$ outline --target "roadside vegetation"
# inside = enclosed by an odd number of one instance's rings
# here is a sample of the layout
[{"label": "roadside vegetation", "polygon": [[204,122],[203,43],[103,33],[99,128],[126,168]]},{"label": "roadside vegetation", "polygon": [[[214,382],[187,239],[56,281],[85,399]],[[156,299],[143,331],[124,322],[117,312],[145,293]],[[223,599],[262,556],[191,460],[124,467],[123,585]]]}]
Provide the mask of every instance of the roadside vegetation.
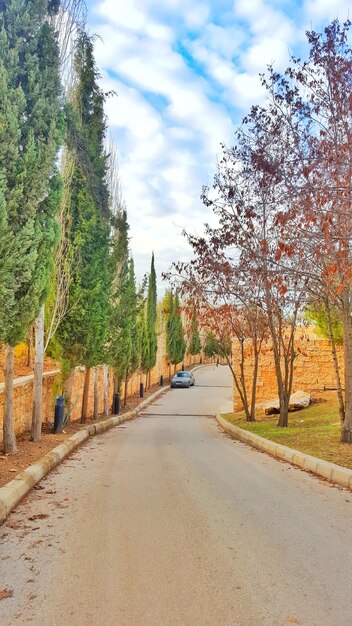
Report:
[{"label": "roadside vegetation", "polygon": [[[43,374],[45,359],[49,357],[59,364],[62,378],[56,391],[64,395],[67,421],[76,400],[72,397],[73,375],[76,367],[84,368],[85,378],[80,414],[82,424],[88,419],[89,382],[94,378],[94,419],[98,418],[101,391],[98,383],[99,367],[104,366],[104,414],[108,415],[108,372],[113,372],[115,393],[125,390],[125,402],[128,381],[135,372],[139,372],[146,390],[151,386],[151,371],[157,360],[158,326],[157,286],[154,253],[141,285],[137,285],[133,257],[129,241],[128,209],[122,197],[116,146],[110,137],[104,105],[117,94],[103,92],[95,57],[95,39],[86,26],[86,8],[84,0],[11,0],[0,3],[1,77],[0,122],[0,345],[4,354],[4,392],[3,449],[6,454],[15,454],[17,450],[14,421],[14,401],[15,347],[26,341],[34,354],[33,414],[30,438],[36,444],[41,441],[43,404]],[[171,295],[175,305],[172,310],[172,340],[168,342],[170,362],[176,365],[184,358],[187,344],[181,303],[176,292]],[[192,355],[202,347],[193,332]]]},{"label": "roadside vegetation", "polygon": [[352,469],[352,455],[351,446],[340,442],[340,426],[338,402],[335,394],[331,392],[321,392],[308,408],[290,414],[290,422],[288,427],[284,429],[280,428],[277,423],[277,415],[265,416],[262,407],[256,410],[256,421],[251,423],[247,422],[244,412],[233,413],[222,416],[231,423],[277,443],[287,446],[302,452],[348,468]]},{"label": "roadside vegetation", "polygon": [[[308,54],[304,59],[292,57],[289,65],[283,73],[270,66],[261,77],[267,96],[263,105],[253,105],[237,129],[232,145],[223,145],[212,186],[204,187],[202,197],[204,205],[215,213],[218,225],[213,227],[206,225],[202,236],[184,233],[194,253],[192,262],[174,262],[169,277],[224,348],[228,337],[235,343],[238,362],[230,362],[235,386],[248,422],[254,422],[259,358],[263,347],[270,346],[276,378],[273,396],[278,395],[280,406],[278,426],[287,430],[290,422],[289,403],[293,387],[297,337],[309,318],[325,329],[330,342],[337,394],[341,442],[352,443],[352,205],[351,187],[352,167],[351,143],[352,137],[352,52],[350,44],[351,22],[341,23],[336,19],[320,33],[307,31]],[[343,342],[344,372],[340,369],[335,344]],[[250,343],[252,351],[245,350]]]}]

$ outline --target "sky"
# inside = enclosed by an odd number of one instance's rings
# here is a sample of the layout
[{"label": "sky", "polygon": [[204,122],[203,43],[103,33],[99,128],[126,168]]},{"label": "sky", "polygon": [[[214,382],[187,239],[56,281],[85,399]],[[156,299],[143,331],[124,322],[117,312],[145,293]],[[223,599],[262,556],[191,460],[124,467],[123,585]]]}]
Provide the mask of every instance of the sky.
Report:
[{"label": "sky", "polygon": [[252,104],[261,103],[265,97],[258,75],[271,63],[280,71],[286,67],[291,53],[303,55],[306,48],[305,31],[312,29],[320,31],[336,16],[343,21],[352,13],[352,0],[166,0],[88,0],[88,19],[90,31],[96,34],[96,58],[104,90],[117,93],[108,99],[106,109],[110,133],[117,145],[121,185],[130,224],[131,245],[138,280],[149,270],[151,254],[154,250],[160,290],[162,272],[168,270],[172,262],[191,258],[191,252],[182,233],[183,229],[200,236],[204,222],[213,223],[213,217],[202,204],[200,198],[203,186],[211,185],[222,143],[231,145],[235,129]]}]

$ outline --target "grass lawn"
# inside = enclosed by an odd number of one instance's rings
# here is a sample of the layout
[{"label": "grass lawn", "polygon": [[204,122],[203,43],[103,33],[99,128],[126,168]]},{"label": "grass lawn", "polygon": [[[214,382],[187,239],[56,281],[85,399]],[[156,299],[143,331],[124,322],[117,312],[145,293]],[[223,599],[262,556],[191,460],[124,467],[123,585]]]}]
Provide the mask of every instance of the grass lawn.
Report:
[{"label": "grass lawn", "polygon": [[224,415],[225,419],[237,426],[248,430],[268,439],[306,453],[337,464],[352,469],[352,445],[340,443],[340,426],[337,399],[335,395],[326,392],[319,395],[326,401],[313,404],[305,410],[289,413],[289,425],[286,429],[277,427],[278,416],[265,416],[262,409],[258,409],[255,423],[246,422],[243,412]]}]

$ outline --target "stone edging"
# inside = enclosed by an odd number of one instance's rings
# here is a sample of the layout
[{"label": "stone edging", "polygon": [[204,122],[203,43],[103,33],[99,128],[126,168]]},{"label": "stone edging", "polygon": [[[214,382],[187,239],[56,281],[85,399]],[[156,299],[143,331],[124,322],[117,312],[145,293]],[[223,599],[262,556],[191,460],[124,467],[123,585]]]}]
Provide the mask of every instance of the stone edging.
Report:
[{"label": "stone edging", "polygon": [[34,464],[30,466],[18,474],[9,482],[0,488],[0,526],[10,513],[15,507],[41,479],[45,476],[63,460],[74,450],[91,436],[102,433],[120,424],[132,419],[147,405],[171,387],[165,386],[141,402],[138,406],[122,415],[115,415],[105,420],[90,425],[76,433],[45,455]]},{"label": "stone edging", "polygon": [[264,438],[251,432],[238,427],[225,420],[221,415],[217,415],[216,418],[219,424],[230,436],[254,447],[278,459],[286,461],[304,470],[312,473],[342,487],[352,490],[352,470],[301,452],[283,445]]}]

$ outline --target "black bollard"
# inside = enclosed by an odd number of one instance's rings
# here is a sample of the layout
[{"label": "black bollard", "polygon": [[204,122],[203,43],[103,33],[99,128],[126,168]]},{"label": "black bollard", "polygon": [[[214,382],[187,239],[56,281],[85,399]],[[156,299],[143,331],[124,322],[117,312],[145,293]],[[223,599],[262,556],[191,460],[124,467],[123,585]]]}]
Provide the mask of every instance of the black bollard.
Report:
[{"label": "black bollard", "polygon": [[144,396],[144,386],[142,382],[140,384],[140,398],[143,398]]},{"label": "black bollard", "polygon": [[163,386],[163,375],[160,375],[160,386]]},{"label": "black bollard", "polygon": [[118,415],[120,410],[120,393],[116,392],[118,393],[114,393],[113,400],[113,413],[114,415]]},{"label": "black bollard", "polygon": [[184,371],[185,367],[184,368],[184,363],[182,363],[182,371]]},{"label": "black bollard", "polygon": [[200,364],[202,364],[202,360],[203,360],[201,356],[200,360]]},{"label": "black bollard", "polygon": [[54,433],[61,433],[63,432],[64,420],[64,397],[62,396],[57,396],[55,402],[54,426]]}]

